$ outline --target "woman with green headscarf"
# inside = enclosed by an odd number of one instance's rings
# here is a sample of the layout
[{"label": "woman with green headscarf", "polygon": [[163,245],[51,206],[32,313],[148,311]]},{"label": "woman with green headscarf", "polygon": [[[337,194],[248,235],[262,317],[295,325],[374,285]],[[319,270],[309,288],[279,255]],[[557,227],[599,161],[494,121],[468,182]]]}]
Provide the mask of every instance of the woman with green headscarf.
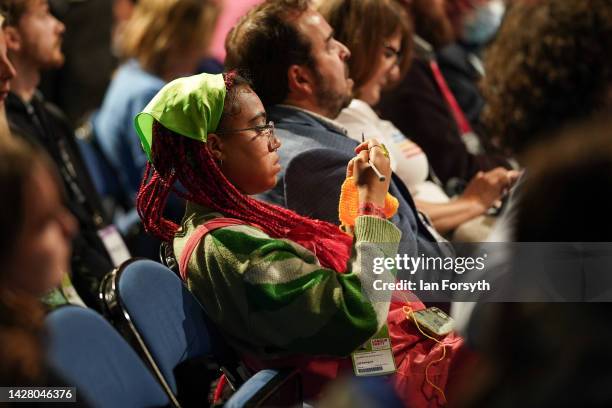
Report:
[{"label": "woman with green headscarf", "polygon": [[[383,209],[391,175],[389,159],[374,139],[356,147],[356,157],[347,165],[347,174],[358,180],[360,212],[355,221],[353,238],[335,225],[301,216],[287,209],[259,201],[252,197],[273,187],[280,169],[277,151],[281,144],[274,132],[274,124],[267,121],[263,105],[246,80],[233,72],[222,76],[204,74],[176,80],[165,86],[136,118],[135,125],[150,162],[137,198],[137,207],[147,231],[166,241],[172,241],[181,276],[229,341],[252,366],[273,366],[273,361],[302,367],[306,397],[317,395],[323,380],[335,376],[348,355],[377,333],[385,325],[389,311],[390,292],[373,293],[373,280],[392,283],[395,277],[388,271],[374,275],[370,269],[375,258],[396,256],[401,233],[384,215]],[[186,212],[180,227],[162,216],[166,200],[171,190],[187,199]],[[317,377],[308,377],[314,356],[325,356],[335,369]],[[387,179],[382,182],[367,164],[370,160]],[[178,182],[182,189],[172,187]]]}]

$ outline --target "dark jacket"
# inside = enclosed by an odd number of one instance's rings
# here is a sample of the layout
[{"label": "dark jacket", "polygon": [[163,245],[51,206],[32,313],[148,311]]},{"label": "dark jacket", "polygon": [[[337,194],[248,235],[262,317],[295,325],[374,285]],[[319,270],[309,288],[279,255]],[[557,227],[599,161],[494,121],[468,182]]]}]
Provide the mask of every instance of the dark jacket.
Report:
[{"label": "dark jacket", "polygon": [[[322,120],[308,113],[287,106],[274,106],[268,109],[268,116],[275,124],[277,135],[283,143],[279,150],[281,170],[276,188],[260,196],[265,200],[293,210],[300,214],[338,224],[338,205],[341,186],[346,176],[346,167],[349,160],[355,156],[354,150],[358,143],[345,135],[342,129],[335,126],[332,122]],[[413,256],[424,253],[433,256],[444,253],[426,225],[421,221],[412,198],[407,188],[397,176],[393,175],[389,192],[399,199],[399,210],[392,220],[402,232],[402,240],[400,244],[400,252]]]},{"label": "dark jacket", "polygon": [[468,152],[454,118],[435,80],[427,59],[416,58],[408,73],[397,87],[384,95],[378,107],[382,118],[390,121],[404,134],[420,146],[426,154],[435,173],[445,185],[451,178],[458,178],[468,182],[478,171],[489,170],[498,166],[510,167],[504,156],[496,153],[488,153],[475,155]]},{"label": "dark jacket", "polygon": [[465,115],[474,129],[480,129],[480,115],[485,103],[477,84],[481,78],[481,74],[473,63],[479,58],[465,46],[457,43],[453,43],[443,48],[437,52],[437,59],[441,70],[448,85]]},{"label": "dark jacket", "polygon": [[48,101],[57,105],[67,117],[73,127],[78,126],[91,112],[99,107],[106,91],[117,63],[116,58],[112,55],[111,32],[110,28],[113,24],[113,15],[112,10],[114,1],[104,0],[49,0],[52,13],[65,24],[66,30],[63,36],[62,49],[65,56],[65,62],[60,68],[43,72],[40,88]]},{"label": "dark jacket", "polygon": [[66,205],[79,222],[79,230],[74,240],[71,264],[73,276],[73,283],[79,294],[89,306],[96,307],[99,282],[104,275],[113,269],[113,265],[103,243],[97,233],[98,229],[108,224],[98,195],[88,173],[75,140],[72,130],[57,108],[45,102],[41,94],[37,92],[29,104],[24,103],[17,95],[10,93],[6,101],[6,110],[10,128],[14,135],[40,146],[47,152],[58,168],[66,195]]}]

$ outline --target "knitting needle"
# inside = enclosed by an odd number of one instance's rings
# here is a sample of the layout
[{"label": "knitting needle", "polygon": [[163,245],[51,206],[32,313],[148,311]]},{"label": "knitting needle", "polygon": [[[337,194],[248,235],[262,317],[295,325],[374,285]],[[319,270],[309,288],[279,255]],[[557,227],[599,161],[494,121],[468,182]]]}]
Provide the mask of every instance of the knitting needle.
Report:
[{"label": "knitting needle", "polygon": [[[369,158],[368,161],[368,162],[373,171],[375,172],[380,182],[382,182],[386,180],[386,178],[377,168]],[[362,143],[365,142],[365,137],[363,131],[362,134]]]}]

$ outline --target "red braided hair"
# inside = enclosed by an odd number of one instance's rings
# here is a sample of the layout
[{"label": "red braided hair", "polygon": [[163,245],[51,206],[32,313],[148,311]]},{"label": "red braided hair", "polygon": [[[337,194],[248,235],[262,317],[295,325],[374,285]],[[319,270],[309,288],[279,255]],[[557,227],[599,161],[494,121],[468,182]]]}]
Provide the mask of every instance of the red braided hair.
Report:
[{"label": "red braided hair", "polygon": [[[352,239],[330,223],[305,217],[285,208],[260,201],[240,192],[222,173],[206,144],[177,134],[155,121],[153,125],[153,135],[152,158],[154,166],[148,163],[137,197],[137,209],[146,231],[165,241],[172,240],[179,226],[173,222],[164,218],[162,214],[171,191],[188,200],[229,217],[235,218],[257,226],[273,238],[286,238],[298,243],[313,252],[319,260],[322,266],[334,269],[338,272],[344,272],[350,255]],[[236,73],[224,75],[228,96],[233,88]],[[177,179],[186,191],[179,191],[173,187]]]}]

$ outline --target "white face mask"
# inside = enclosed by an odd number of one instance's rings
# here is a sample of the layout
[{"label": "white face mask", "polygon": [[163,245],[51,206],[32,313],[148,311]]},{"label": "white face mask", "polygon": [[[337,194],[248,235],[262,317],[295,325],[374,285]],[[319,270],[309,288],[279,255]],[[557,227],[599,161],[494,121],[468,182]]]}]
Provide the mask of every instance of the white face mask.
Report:
[{"label": "white face mask", "polygon": [[478,6],[464,19],[462,37],[465,42],[472,45],[476,45],[480,46],[488,43],[495,35],[500,25],[506,10],[506,6],[503,0],[491,0],[479,6]]}]

